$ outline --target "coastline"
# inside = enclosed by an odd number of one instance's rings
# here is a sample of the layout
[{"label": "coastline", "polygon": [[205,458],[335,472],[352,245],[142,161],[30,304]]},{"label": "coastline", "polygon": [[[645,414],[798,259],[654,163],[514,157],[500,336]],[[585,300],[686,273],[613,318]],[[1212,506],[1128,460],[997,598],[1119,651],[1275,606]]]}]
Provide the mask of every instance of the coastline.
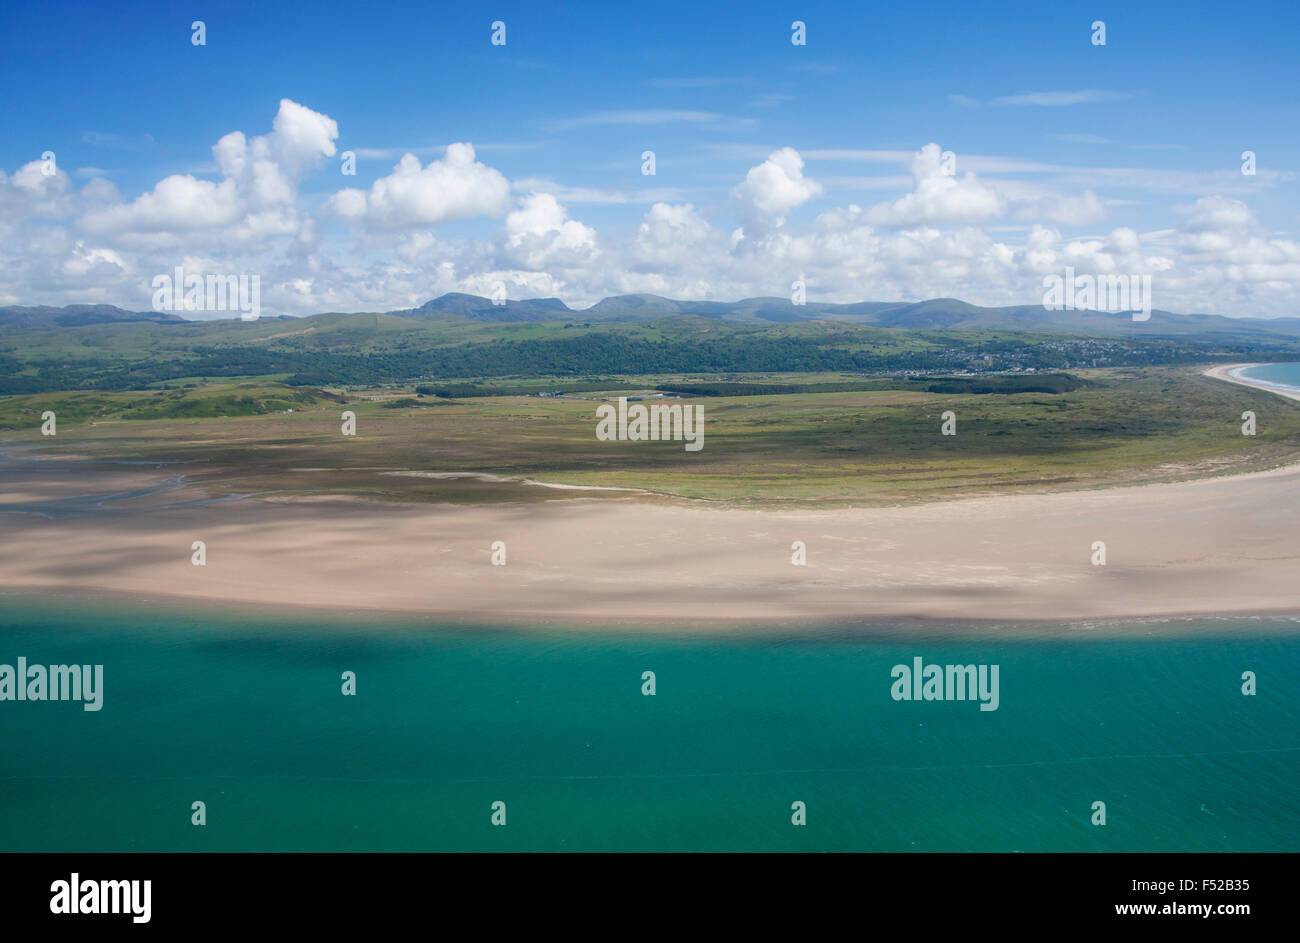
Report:
[{"label": "coastline", "polygon": [[1227,382],[1265,391],[1289,399],[1300,401],[1300,392],[1284,388],[1277,385],[1240,376],[1240,371],[1253,367],[1265,365],[1260,363],[1242,363],[1216,366],[1202,371],[1202,375]]},{"label": "coastline", "polygon": [[[1046,625],[1094,632],[1123,623],[1222,617],[1274,618],[1300,612],[1294,575],[1300,563],[1300,464],[1270,470],[1182,481],[1064,492],[977,496],[927,504],[829,510],[752,510],[581,497],[542,504],[400,505],[323,496],[265,496],[155,507],[119,502],[111,511],[92,497],[82,497],[69,512],[47,514],[48,501],[91,490],[73,471],[36,473],[12,484],[13,501],[0,514],[7,536],[0,548],[0,598],[103,599],[107,605],[136,601],[291,619],[356,614],[360,619],[471,628],[591,629],[634,632],[801,635],[822,632],[861,634],[956,633],[956,626],[982,625],[999,634],[1042,635]],[[1266,390],[1235,375],[1239,364],[1208,368],[1205,376]],[[167,477],[138,470],[121,473],[123,490]],[[191,546],[197,539],[206,543],[206,566],[191,565]],[[806,566],[791,563],[796,540],[806,544]],[[496,541],[506,544],[506,566],[491,562]],[[1106,544],[1106,563],[1093,565],[1096,541]]]},{"label": "coastline", "polygon": [[108,589],[0,589],[0,609],[10,622],[44,623],[59,618],[83,625],[98,622],[124,635],[145,634],[155,638],[157,630],[233,638],[250,636],[330,638],[340,640],[385,637],[394,639],[433,630],[466,636],[538,635],[556,639],[634,637],[647,640],[719,642],[898,642],[1098,640],[1289,638],[1300,634],[1300,606],[1242,614],[1193,612],[1091,619],[1036,619],[934,618],[906,615],[888,618],[762,620],[663,618],[651,621],[593,617],[480,619],[471,614],[416,611],[372,607],[340,608],[309,602],[250,603],[177,594],[131,592]]}]

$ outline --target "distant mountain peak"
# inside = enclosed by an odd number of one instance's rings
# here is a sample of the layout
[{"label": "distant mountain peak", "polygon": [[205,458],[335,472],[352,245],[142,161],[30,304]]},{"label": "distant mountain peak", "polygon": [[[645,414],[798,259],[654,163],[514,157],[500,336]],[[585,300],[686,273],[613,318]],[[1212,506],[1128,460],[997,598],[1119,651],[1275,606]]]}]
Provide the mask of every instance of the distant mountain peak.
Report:
[{"label": "distant mountain peak", "polygon": [[421,308],[391,314],[422,317],[448,315],[489,322],[534,322],[572,319],[582,321],[634,321],[693,316],[738,323],[847,323],[881,327],[933,330],[985,330],[1114,335],[1147,334],[1177,335],[1210,331],[1225,334],[1243,332],[1293,336],[1300,332],[1300,321],[1250,320],[1207,315],[1180,315],[1154,310],[1149,320],[1135,322],[1129,313],[1086,310],[1050,310],[1040,305],[986,307],[949,297],[912,302],[879,302],[833,303],[810,300],[800,306],[783,296],[759,296],[730,302],[679,300],[649,293],[630,293],[606,297],[585,309],[572,309],[556,298],[513,300],[495,306],[489,298],[453,292],[428,301]]},{"label": "distant mountain peak", "polygon": [[73,304],[60,307],[43,305],[37,306],[0,306],[0,325],[16,327],[74,327],[99,324],[148,321],[153,322],[182,322],[187,320],[175,314],[152,311],[142,312],[133,311],[106,304]]}]

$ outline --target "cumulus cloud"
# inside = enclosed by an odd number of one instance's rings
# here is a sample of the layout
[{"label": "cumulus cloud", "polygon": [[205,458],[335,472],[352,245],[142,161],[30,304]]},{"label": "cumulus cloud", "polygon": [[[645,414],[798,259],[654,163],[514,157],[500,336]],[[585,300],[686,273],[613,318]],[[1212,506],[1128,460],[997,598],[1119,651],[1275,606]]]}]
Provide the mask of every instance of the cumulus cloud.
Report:
[{"label": "cumulus cloud", "polygon": [[1021,208],[1017,214],[1019,219],[1049,222],[1072,226],[1088,225],[1099,222],[1105,218],[1106,212],[1104,204],[1092,190],[1086,190],[1079,195],[1063,194],[1055,194],[1042,197]]},{"label": "cumulus cloud", "polygon": [[71,254],[63,262],[63,273],[73,277],[86,277],[98,266],[111,266],[113,276],[126,269],[126,265],[122,258],[111,249],[87,247],[84,242],[79,241],[74,244]]},{"label": "cumulus cloud", "polygon": [[[1236,314],[1293,314],[1300,299],[1300,244],[1268,231],[1226,178],[1198,178],[1196,202],[1172,209],[1178,225],[1151,233],[1116,225],[1101,235],[1063,236],[1061,232],[1098,223],[1117,205],[1103,177],[1020,180],[1004,175],[1037,173],[1039,165],[958,155],[957,166],[997,180],[948,174],[937,143],[912,152],[850,150],[743,152],[749,170],[731,181],[730,200],[685,202],[686,188],[603,190],[582,179],[563,186],[533,173],[512,181],[479,161],[471,144],[455,144],[426,165],[410,153],[368,187],[339,189],[314,213],[298,193],[309,172],[335,153],[338,125],[328,116],[285,99],[266,135],[225,134],[213,148],[215,174],[175,174],[127,200],[102,176],[75,186],[68,175],[34,161],[0,176],[0,300],[23,303],[109,302],[137,308],[149,306],[149,278],[180,263],[195,271],[259,273],[265,312],[306,314],[329,310],[381,310],[413,306],[449,290],[488,295],[501,283],[511,297],[558,296],[578,307],[609,294],[647,292],[683,298],[733,299],[758,295],[787,296],[794,278],[807,282],[809,301],[902,300],[952,295],[980,304],[1037,303],[1043,275],[1076,272],[1151,274],[1157,307]],[[793,213],[838,185],[835,178],[807,178],[803,157],[826,160],[911,161],[912,177],[889,185],[896,198],[873,205],[827,203],[810,222],[790,220]],[[569,206],[600,203],[601,219],[617,218],[621,207],[641,202],[646,210],[600,231],[570,215]],[[470,238],[436,230],[442,224],[475,217],[500,220],[494,230]],[[1007,215],[1014,211],[1012,225],[989,226]],[[320,225],[327,217],[350,225]]]},{"label": "cumulus cloud", "polygon": [[1105,237],[1062,240],[1058,231],[1036,226],[1029,240],[1033,247],[1032,256],[1026,259],[1026,269],[1034,274],[1061,274],[1067,266],[1079,273],[1149,275],[1167,270],[1174,263],[1162,256],[1148,253],[1144,250],[1140,236],[1130,228],[1120,227],[1113,230]]},{"label": "cumulus cloud", "polygon": [[1186,217],[1181,228],[1186,232],[1195,233],[1252,229],[1257,224],[1253,212],[1241,201],[1220,196],[1211,196],[1198,199],[1192,206],[1179,208],[1180,213]]},{"label": "cumulus cloud", "polygon": [[508,206],[511,185],[504,175],[476,160],[474,148],[469,143],[455,143],[448,147],[442,159],[432,161],[422,168],[419,159],[410,153],[403,156],[391,174],[375,181],[368,192],[351,188],[338,191],[326,202],[326,210],[345,220],[363,222],[381,228],[399,228],[440,223],[480,216],[500,216]]},{"label": "cumulus cloud", "polygon": [[504,246],[507,256],[515,263],[529,269],[542,269],[550,265],[560,268],[569,268],[589,262],[596,254],[596,235],[593,229],[577,221],[568,218],[567,212],[550,193],[535,193],[525,197],[516,209],[506,215],[504,230]]},{"label": "cumulus cloud", "polygon": [[29,193],[51,196],[65,191],[68,186],[68,175],[57,168],[56,164],[47,171],[45,161],[35,160],[24,165],[11,177],[11,182],[16,188]]},{"label": "cumulus cloud", "polygon": [[306,170],[322,158],[334,155],[338,128],[334,120],[285,98],[281,100],[271,133],[249,139],[239,130],[223,136],[211,150],[222,178],[218,183],[187,174],[169,176],[130,203],[118,203],[90,210],[80,218],[80,226],[86,233],[154,246],[177,243],[181,234],[191,237],[204,230],[239,243],[293,232],[298,225],[297,186]]},{"label": "cumulus cloud", "polygon": [[1253,288],[1262,287],[1269,296],[1291,298],[1294,311],[1295,286],[1300,283],[1300,241],[1268,237],[1251,209],[1240,201],[1215,195],[1198,199],[1192,206],[1178,208],[1184,219],[1178,231],[1178,244],[1184,260],[1185,284],[1202,291],[1251,297]]},{"label": "cumulus cloud", "polygon": [[70,180],[67,174],[57,167],[57,162],[48,164],[41,159],[24,164],[10,176],[0,170],[0,226],[4,226],[4,220],[15,220],[27,217],[55,219],[65,216],[73,209]]},{"label": "cumulus cloud", "polygon": [[790,211],[822,193],[822,185],[803,176],[804,160],[794,148],[786,147],[773,153],[762,163],[749,170],[744,181],[732,191],[739,204],[742,222],[753,229],[762,230],[781,226]]},{"label": "cumulus cloud", "polygon": [[693,204],[671,204],[660,202],[654,204],[646,214],[639,227],[634,245],[634,254],[638,262],[656,262],[662,264],[679,264],[695,251],[713,233],[710,225]]},{"label": "cumulus cloud", "polygon": [[972,172],[960,177],[947,171],[942,151],[937,143],[928,143],[915,155],[912,166],[914,185],[912,192],[893,202],[879,204],[871,209],[867,217],[876,224],[890,226],[908,226],[920,224],[969,223],[984,221],[1002,216],[1006,208],[1004,199],[998,192],[980,183]]},{"label": "cumulus cloud", "polygon": [[119,204],[88,213],[81,219],[81,225],[87,232],[99,234],[116,234],[130,231],[143,232],[179,231],[226,226],[236,221],[242,213],[235,181],[228,178],[219,184],[187,175],[173,175],[159,182],[152,191],[143,194],[130,204]]}]

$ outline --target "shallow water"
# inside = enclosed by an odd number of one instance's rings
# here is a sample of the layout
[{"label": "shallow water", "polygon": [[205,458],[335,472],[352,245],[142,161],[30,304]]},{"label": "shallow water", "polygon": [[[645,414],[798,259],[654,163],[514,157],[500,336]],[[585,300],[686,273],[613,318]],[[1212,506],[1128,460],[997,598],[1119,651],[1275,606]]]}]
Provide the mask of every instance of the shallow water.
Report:
[{"label": "shallow water", "polygon": [[1246,368],[1242,368],[1239,372],[1241,377],[1272,386],[1286,391],[1300,393],[1300,363],[1278,363],[1274,364],[1262,364]]},{"label": "shallow water", "polygon": [[[0,599],[0,664],[104,664],[104,707],[95,713],[71,702],[0,702],[0,850],[832,850],[1300,851],[1300,640],[1291,621],[1220,620],[1194,637],[999,639],[986,626],[959,640],[875,641],[847,633],[835,638],[733,640],[452,630],[417,624],[383,628],[231,615],[181,614],[140,605],[93,608]],[[890,668],[916,656],[934,664],[999,664],[999,709],[982,712],[975,701],[894,701]],[[357,672],[357,696],[339,693],[344,670]],[[189,824],[194,800],[206,802],[207,826]],[[492,802],[506,802],[507,826],[491,825]],[[807,803],[807,826],[790,824],[794,801]],[[1106,802],[1107,825],[1090,825],[1093,802]],[[1258,695],[1243,697],[1241,674],[1258,675]],[[656,695],[641,694],[646,670],[656,672]]]}]

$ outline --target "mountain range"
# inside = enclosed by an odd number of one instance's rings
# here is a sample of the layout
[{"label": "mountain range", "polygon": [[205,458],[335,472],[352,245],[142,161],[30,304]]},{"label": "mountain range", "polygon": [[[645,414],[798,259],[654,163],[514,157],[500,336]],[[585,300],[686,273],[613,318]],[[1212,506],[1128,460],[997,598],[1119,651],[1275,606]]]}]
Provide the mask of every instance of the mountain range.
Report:
[{"label": "mountain range", "polygon": [[[750,325],[814,321],[925,330],[979,330],[1108,336],[1221,336],[1225,339],[1252,337],[1300,337],[1300,318],[1256,319],[1152,310],[1149,320],[1135,321],[1130,314],[1085,310],[1049,310],[1040,305],[982,307],[949,297],[916,302],[863,302],[844,304],[814,302],[798,306],[781,297],[748,298],[733,302],[677,300],[648,294],[610,296],[586,309],[573,309],[557,298],[510,300],[498,305],[488,298],[462,293],[447,293],[418,307],[387,312],[391,316],[416,319],[459,319],[485,323],[645,321],[684,315]],[[62,306],[0,306],[0,327],[37,329],[128,322],[187,323],[186,319],[170,313],[129,311],[108,304]],[[287,316],[276,316],[280,320],[298,320]]]}]

